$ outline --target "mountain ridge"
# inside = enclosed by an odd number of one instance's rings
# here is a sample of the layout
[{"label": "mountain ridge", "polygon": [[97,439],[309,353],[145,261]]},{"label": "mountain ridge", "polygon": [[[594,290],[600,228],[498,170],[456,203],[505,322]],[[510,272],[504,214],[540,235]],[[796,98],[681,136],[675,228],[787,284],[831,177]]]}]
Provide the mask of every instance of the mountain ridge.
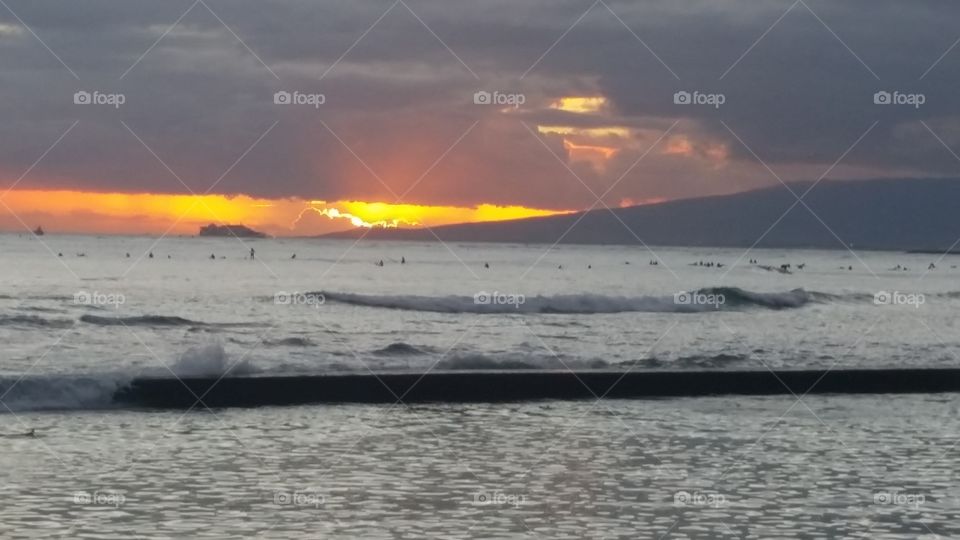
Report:
[{"label": "mountain ridge", "polygon": [[[429,241],[637,245],[641,244],[700,247],[740,247],[902,250],[928,250],[942,252],[954,247],[960,236],[960,179],[952,178],[922,179],[826,180],[819,182],[802,182],[780,185],[732,194],[676,200],[653,204],[505,221],[456,224],[429,228],[375,229],[366,231],[366,239]],[[321,236],[325,238],[360,238],[364,230],[352,230]]]}]

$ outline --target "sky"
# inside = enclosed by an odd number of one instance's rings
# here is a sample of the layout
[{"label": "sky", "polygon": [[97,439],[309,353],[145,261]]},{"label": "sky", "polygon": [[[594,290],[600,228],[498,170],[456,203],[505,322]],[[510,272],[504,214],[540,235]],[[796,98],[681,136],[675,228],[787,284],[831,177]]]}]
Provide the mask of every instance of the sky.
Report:
[{"label": "sky", "polygon": [[233,0],[101,1],[4,0],[0,8],[0,229],[112,233],[192,234],[205,223],[243,223],[276,235],[318,234],[360,226],[412,226],[515,218],[736,192],[800,180],[953,177],[960,171],[960,95],[956,90],[960,66],[960,4],[946,1],[749,1],[483,0],[457,3],[431,0]]}]

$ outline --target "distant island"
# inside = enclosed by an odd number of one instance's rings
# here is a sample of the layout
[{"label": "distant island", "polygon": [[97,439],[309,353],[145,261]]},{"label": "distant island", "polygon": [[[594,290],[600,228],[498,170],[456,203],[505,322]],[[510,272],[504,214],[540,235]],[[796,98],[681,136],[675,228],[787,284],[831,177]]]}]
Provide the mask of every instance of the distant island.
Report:
[{"label": "distant island", "polygon": [[204,237],[227,237],[250,238],[267,238],[266,234],[249,228],[243,225],[222,225],[210,224],[200,228],[199,236]]},{"label": "distant island", "polygon": [[[504,221],[437,226],[429,230],[417,228],[354,230],[323,235],[328,238],[389,240],[480,242],[594,244],[712,247],[815,248],[826,249],[919,250],[940,254],[957,247],[960,236],[960,215],[956,209],[960,197],[960,178],[920,179],[826,180],[815,185],[810,182],[781,185],[728,195],[696,198],[608,210],[604,208],[578,213]],[[802,205],[797,199],[803,194]]]}]

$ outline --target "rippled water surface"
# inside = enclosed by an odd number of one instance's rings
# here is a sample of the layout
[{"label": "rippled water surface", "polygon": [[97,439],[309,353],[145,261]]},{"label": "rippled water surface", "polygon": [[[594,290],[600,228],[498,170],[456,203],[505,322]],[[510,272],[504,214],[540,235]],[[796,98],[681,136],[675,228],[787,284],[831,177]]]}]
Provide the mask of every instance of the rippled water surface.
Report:
[{"label": "rippled water surface", "polygon": [[[0,239],[0,412],[0,538],[647,538],[930,538],[960,535],[957,396],[719,398],[412,407],[336,406],[218,410],[128,411],[109,407],[114,389],[136,376],[232,375],[488,369],[718,369],[957,366],[960,273],[953,258],[918,254],[712,249],[494,245],[166,238],[25,237],[2,235]],[[693,290],[721,301],[706,305],[677,296]]]},{"label": "rippled water surface", "polygon": [[931,538],[960,535],[957,396],[841,397],[715,398],[455,406],[329,406],[181,412],[102,412],[30,413],[2,418],[5,433],[35,427],[37,437],[2,438],[0,536],[7,538],[406,538]]},{"label": "rippled water surface", "polygon": [[[960,273],[954,256],[874,252],[727,249],[642,247],[391,243],[284,239],[116,238],[45,236],[42,245],[32,238],[0,234],[0,254],[6,272],[0,277],[0,338],[4,342],[0,378],[31,374],[167,373],[188,349],[216,344],[224,348],[228,364],[243,362],[253,371],[280,373],[392,369],[455,369],[501,365],[560,368],[631,365],[647,369],[956,366]],[[726,299],[726,303],[701,305],[677,302],[678,293],[699,290]],[[904,304],[876,304],[875,295],[904,300]],[[324,303],[311,302],[310,292],[323,293]],[[250,248],[256,248],[257,260],[245,259]],[[789,263],[789,274],[775,270]]]}]

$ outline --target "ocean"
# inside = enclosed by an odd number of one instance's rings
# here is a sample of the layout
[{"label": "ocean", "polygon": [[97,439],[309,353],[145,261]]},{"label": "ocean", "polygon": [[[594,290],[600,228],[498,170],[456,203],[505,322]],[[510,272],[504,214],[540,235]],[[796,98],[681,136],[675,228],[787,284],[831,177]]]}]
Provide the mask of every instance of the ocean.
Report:
[{"label": "ocean", "polygon": [[956,395],[715,397],[482,404],[323,405],[178,411],[133,409],[112,403],[112,394],[136,377],[312,375],[325,373],[466,372],[473,370],[744,370],[953,367],[958,364],[960,289],[957,257],[893,252],[654,247],[421,243],[302,239],[178,238],[2,235],[0,249],[4,269],[0,294],[0,424],[4,504],[0,509],[0,538],[425,538],[933,538],[958,534]]}]

